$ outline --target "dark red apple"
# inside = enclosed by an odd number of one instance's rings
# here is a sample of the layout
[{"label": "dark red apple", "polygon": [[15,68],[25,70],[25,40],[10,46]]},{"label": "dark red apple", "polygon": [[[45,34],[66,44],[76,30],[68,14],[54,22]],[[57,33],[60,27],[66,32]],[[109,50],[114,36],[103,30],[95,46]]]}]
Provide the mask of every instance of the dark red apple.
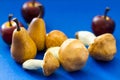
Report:
[{"label": "dark red apple", "polygon": [[[41,3],[34,0],[26,2],[25,2],[22,7],[21,12],[23,17],[25,21],[29,24],[33,18],[38,16],[40,14],[41,17],[45,16],[44,15],[44,8],[42,4]],[[40,6],[40,7],[39,8],[39,6]]]},{"label": "dark red apple", "polygon": [[[8,18],[8,21],[4,23],[3,24],[1,27],[1,34],[4,41],[9,45],[11,45],[12,41],[12,34],[14,30],[17,26],[15,22],[10,19],[12,19],[12,15],[10,14]],[[22,26],[23,26],[22,23],[19,22],[19,25]]]},{"label": "dark red apple", "polygon": [[104,15],[99,15],[94,17],[92,21],[92,29],[94,33],[96,36],[106,33],[111,33],[111,35],[114,31],[115,27],[115,23],[111,18],[107,16],[107,14],[110,9],[111,8],[107,7],[106,8]]}]

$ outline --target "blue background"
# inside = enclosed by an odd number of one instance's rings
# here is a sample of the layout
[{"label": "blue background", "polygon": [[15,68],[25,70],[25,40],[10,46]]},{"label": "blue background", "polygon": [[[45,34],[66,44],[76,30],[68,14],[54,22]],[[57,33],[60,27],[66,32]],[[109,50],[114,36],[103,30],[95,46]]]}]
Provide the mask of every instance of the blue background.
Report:
[{"label": "blue background", "polygon": [[[118,0],[37,0],[40,2],[44,5],[45,9],[45,14],[44,18],[46,25],[47,32],[49,32],[52,30],[57,29],[62,31],[70,38],[74,38],[75,36],[75,32],[83,30],[92,31],[91,26],[91,22],[93,17],[97,15],[102,15],[104,12],[106,6],[108,6],[112,9],[111,10],[108,14],[116,23],[116,27],[113,35],[115,36],[117,44],[117,52],[113,60],[109,62],[102,62],[94,60],[90,55],[89,58],[86,64],[83,69],[75,72],[70,72],[72,73],[67,72],[61,67],[57,70],[51,76],[47,77],[46,77],[42,74],[42,70],[34,71],[26,71],[18,64],[11,58],[10,49],[2,39],[0,35],[0,80],[120,80],[119,76],[120,76],[120,32],[119,34],[120,26],[120,1]],[[27,29],[27,25],[23,19],[21,15],[21,8],[24,2],[27,2],[24,0],[0,0],[0,25],[1,25],[8,20],[7,19],[9,13],[13,13],[15,18],[16,16],[24,25]],[[42,59],[44,54],[40,52],[38,53],[41,53],[37,55],[36,58],[41,59]]]}]

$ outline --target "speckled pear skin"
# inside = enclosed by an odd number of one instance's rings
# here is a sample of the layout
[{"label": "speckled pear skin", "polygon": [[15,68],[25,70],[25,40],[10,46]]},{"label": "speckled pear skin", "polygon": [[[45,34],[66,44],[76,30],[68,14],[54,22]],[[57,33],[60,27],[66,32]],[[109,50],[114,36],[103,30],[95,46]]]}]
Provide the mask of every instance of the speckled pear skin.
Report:
[{"label": "speckled pear skin", "polygon": [[35,43],[37,47],[38,52],[39,51],[42,51],[45,47],[46,33],[46,29],[44,20],[41,18],[34,18],[30,24],[28,28],[28,33],[32,39]]},{"label": "speckled pear skin", "polygon": [[29,59],[35,58],[37,51],[37,50],[36,46],[34,42],[28,34],[26,30],[24,29],[26,28],[21,27],[19,32],[18,30],[17,32],[17,29],[14,30],[12,40],[11,51],[11,55],[14,60],[19,63],[23,63],[25,61]]}]

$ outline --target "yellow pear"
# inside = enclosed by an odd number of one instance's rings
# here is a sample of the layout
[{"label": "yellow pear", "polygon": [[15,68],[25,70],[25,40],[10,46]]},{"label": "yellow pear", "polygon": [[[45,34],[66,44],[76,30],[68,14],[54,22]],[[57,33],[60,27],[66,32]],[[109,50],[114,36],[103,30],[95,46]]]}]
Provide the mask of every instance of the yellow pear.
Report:
[{"label": "yellow pear", "polygon": [[45,43],[46,33],[46,29],[44,20],[41,18],[37,17],[33,19],[30,24],[28,28],[28,33],[35,43],[37,47],[37,50],[40,51],[44,49],[45,47]]},{"label": "yellow pear", "polygon": [[16,18],[12,21],[15,21],[17,25],[17,28],[14,30],[12,39],[11,52],[12,57],[15,61],[19,63],[23,63],[25,61],[29,59],[35,58],[37,51],[37,50],[36,46],[34,42],[29,35],[24,27],[20,27],[18,24],[18,22]]}]

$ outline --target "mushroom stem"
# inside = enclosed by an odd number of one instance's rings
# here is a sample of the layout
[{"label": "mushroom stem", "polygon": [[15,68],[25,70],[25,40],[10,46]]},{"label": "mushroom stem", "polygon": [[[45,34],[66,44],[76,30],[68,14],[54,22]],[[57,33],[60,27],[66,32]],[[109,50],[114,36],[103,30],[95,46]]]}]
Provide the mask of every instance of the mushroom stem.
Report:
[{"label": "mushroom stem", "polygon": [[[58,58],[57,60],[56,57],[54,57],[52,53],[54,53],[50,51],[52,50],[50,49],[51,50],[48,49],[45,54],[43,58],[43,60],[31,59],[28,60],[23,63],[22,66],[24,69],[31,70],[36,70],[42,68],[44,75],[47,76],[51,75],[60,65],[59,64]],[[53,50],[51,51],[55,50],[57,51],[53,51],[57,54],[58,53],[59,49],[60,48],[55,49],[57,48],[53,48]]]},{"label": "mushroom stem", "polygon": [[9,14],[8,16],[9,26],[12,26],[11,20],[13,16],[13,14]]},{"label": "mushroom stem", "polygon": [[77,31],[75,35],[77,39],[81,40],[81,41],[84,45],[88,46],[94,42],[94,40],[96,37],[94,34],[88,31],[78,31],[78,33]]},{"label": "mushroom stem", "polygon": [[59,59],[59,55],[58,55],[60,47],[53,47],[48,49],[51,53],[56,59]]},{"label": "mushroom stem", "polygon": [[43,68],[43,62],[44,64],[43,60],[32,59],[28,59],[30,60],[25,61],[22,65],[23,68],[29,70],[36,70],[42,68]]},{"label": "mushroom stem", "polygon": [[17,31],[20,31],[20,28],[19,23],[17,18],[14,18],[13,20],[17,25]]},{"label": "mushroom stem", "polygon": [[104,13],[104,18],[106,21],[107,14],[110,10],[109,6],[108,8],[107,6]]}]

